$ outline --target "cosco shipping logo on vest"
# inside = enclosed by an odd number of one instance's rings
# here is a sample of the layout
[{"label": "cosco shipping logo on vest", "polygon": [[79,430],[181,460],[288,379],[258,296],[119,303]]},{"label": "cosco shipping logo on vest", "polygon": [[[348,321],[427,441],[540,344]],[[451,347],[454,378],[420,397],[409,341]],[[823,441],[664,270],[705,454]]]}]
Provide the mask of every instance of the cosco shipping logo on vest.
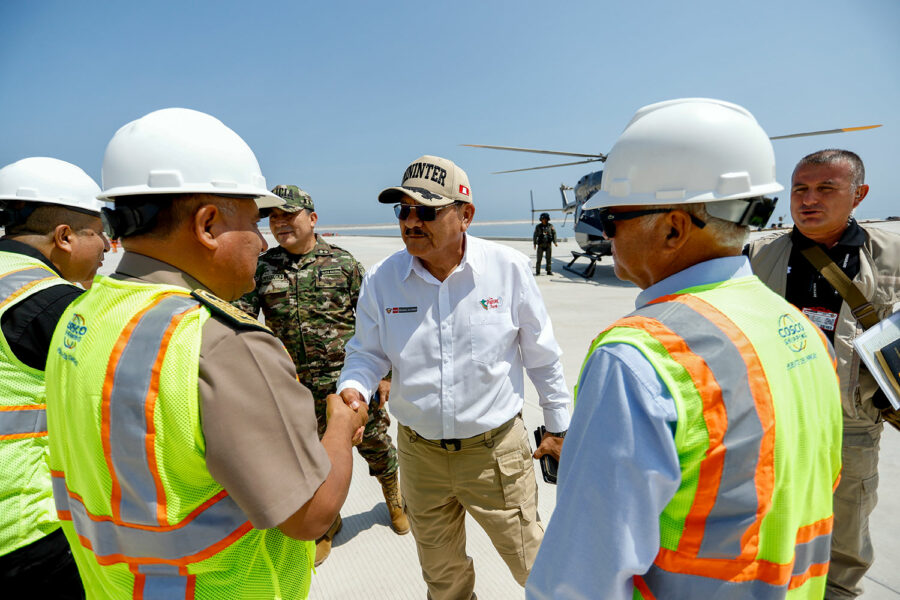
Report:
[{"label": "cosco shipping logo on vest", "polygon": [[83,337],[87,332],[87,328],[85,325],[85,320],[83,316],[75,313],[67,325],[63,343],[66,348],[72,350]]},{"label": "cosco shipping logo on vest", "polygon": [[807,335],[804,326],[789,314],[782,314],[778,320],[778,332],[787,347],[794,352],[802,352],[807,346]]}]

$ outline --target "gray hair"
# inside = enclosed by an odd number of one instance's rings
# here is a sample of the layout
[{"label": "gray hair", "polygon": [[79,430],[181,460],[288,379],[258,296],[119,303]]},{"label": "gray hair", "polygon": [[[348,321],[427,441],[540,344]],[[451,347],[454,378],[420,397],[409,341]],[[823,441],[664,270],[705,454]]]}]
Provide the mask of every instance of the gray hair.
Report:
[{"label": "gray hair", "polygon": [[[688,203],[675,205],[655,205],[642,207],[648,209],[661,208],[675,210],[682,210],[702,221],[706,224],[705,228],[718,246],[739,254],[749,239],[749,226],[744,226],[712,216],[707,212],[705,203]],[[659,213],[642,222],[643,231],[649,232],[666,213]]]},{"label": "gray hair", "polygon": [[854,189],[857,188],[865,183],[865,170],[863,162],[857,154],[851,151],[842,149],[824,149],[808,155],[802,158],[797,164],[794,169],[795,172],[799,167],[809,165],[828,165],[846,161],[850,168],[851,172],[851,184]]}]

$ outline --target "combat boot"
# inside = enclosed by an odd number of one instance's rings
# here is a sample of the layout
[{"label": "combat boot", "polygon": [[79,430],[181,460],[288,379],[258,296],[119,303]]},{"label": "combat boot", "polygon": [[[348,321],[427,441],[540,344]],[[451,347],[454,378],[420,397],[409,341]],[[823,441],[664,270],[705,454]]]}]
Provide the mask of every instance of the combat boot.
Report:
[{"label": "combat boot", "polygon": [[342,520],[339,514],[335,521],[326,533],[316,541],[316,552],[314,566],[318,567],[327,559],[330,554],[332,546],[332,540],[342,528]]},{"label": "combat boot", "polygon": [[403,506],[403,501],[398,483],[397,471],[387,475],[379,476],[378,479],[381,484],[384,496],[390,515],[392,529],[399,535],[404,535],[410,531],[410,527],[408,519]]}]

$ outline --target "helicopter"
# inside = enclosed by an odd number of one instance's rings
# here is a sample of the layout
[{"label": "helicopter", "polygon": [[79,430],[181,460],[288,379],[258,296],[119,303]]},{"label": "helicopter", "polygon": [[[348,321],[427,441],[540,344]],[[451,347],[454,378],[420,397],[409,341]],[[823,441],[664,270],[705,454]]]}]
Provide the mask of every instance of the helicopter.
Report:
[{"label": "helicopter", "polygon": [[[597,170],[589,173],[580,178],[574,188],[561,183],[559,190],[562,198],[562,208],[535,209],[532,196],[532,216],[537,212],[553,211],[562,212],[567,215],[574,213],[574,224],[575,240],[583,252],[572,251],[573,259],[563,268],[586,278],[592,278],[596,264],[604,256],[612,256],[612,243],[603,233],[598,210],[582,210],[582,205],[601,189],[603,170]],[[461,144],[468,147],[574,157],[585,160],[494,172],[493,174],[503,174],[607,161],[607,155],[602,153],[590,154],[506,146],[471,144]],[[770,140],[776,140],[865,130],[881,127],[877,124],[774,136],[770,136]],[[586,258],[590,263],[581,271],[574,269],[573,264],[580,258]],[[574,200],[569,201],[566,191],[574,191]]]}]

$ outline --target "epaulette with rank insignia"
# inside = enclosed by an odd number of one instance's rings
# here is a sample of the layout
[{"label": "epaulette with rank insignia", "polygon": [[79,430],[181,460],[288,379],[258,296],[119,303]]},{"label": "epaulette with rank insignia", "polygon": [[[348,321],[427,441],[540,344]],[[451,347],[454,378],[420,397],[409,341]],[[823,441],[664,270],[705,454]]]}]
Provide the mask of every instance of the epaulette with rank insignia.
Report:
[{"label": "epaulette with rank insignia", "polygon": [[191,296],[198,300],[215,314],[221,317],[227,322],[244,329],[255,329],[265,331],[274,335],[274,332],[268,327],[257,319],[252,317],[243,311],[224,300],[205,290],[201,289],[196,289],[191,292]]}]

